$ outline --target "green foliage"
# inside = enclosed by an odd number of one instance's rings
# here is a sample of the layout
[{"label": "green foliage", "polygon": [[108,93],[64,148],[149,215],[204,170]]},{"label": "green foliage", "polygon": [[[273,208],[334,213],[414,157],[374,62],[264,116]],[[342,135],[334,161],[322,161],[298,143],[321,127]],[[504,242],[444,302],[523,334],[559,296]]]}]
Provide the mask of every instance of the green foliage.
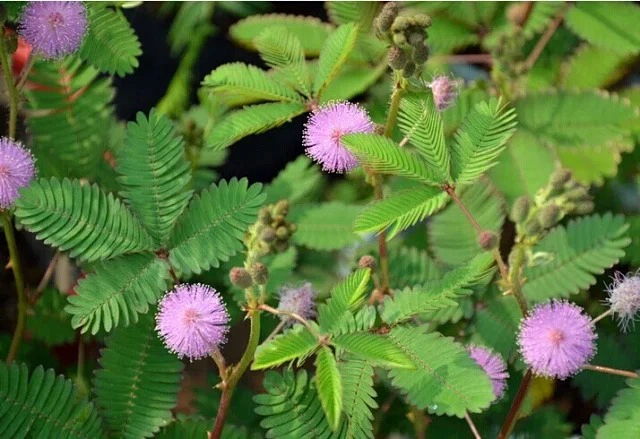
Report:
[{"label": "green foliage", "polygon": [[331,21],[339,25],[354,22],[358,24],[363,32],[370,30],[374,17],[379,13],[380,5],[378,2],[368,1],[346,1],[342,2],[325,2],[325,8]]},{"label": "green foliage", "polygon": [[254,222],[259,208],[264,200],[265,195],[261,193],[262,184],[254,184],[250,186],[246,179],[237,180],[233,178],[228,183],[224,180],[195,196],[191,201],[187,209],[179,220],[179,225],[173,229],[168,244],[170,264],[184,274],[199,273],[212,267],[217,267],[242,248],[241,240],[248,226]]},{"label": "green foliage", "polygon": [[324,346],[317,352],[316,361],[315,384],[321,404],[331,428],[334,432],[338,429],[342,412],[343,398],[342,382],[335,357],[328,347]]},{"label": "green foliage", "polygon": [[15,215],[28,231],[35,233],[38,239],[63,251],[70,251],[70,256],[85,261],[95,261],[133,252],[153,249],[152,238],[139,222],[120,201],[111,194],[107,194],[96,185],[83,184],[76,180],[50,178],[36,181],[22,191],[20,197],[17,201]]},{"label": "green foliage", "polygon": [[440,279],[442,275],[439,268],[431,258],[426,251],[408,247],[400,247],[394,250],[390,250],[389,255],[390,277],[390,284],[399,286],[404,285],[411,287],[417,285],[421,285],[433,280]]},{"label": "green foliage", "polygon": [[142,53],[139,41],[134,31],[120,10],[115,11],[103,5],[88,5],[88,17],[89,25],[85,39],[79,53],[80,57],[102,72],[113,75],[124,76],[132,72],[138,65],[138,58]]},{"label": "green foliage", "polygon": [[[207,432],[210,427],[209,422],[204,419],[200,418],[180,416],[179,418],[161,430],[158,434],[154,436],[157,439],[172,439],[195,438],[203,438],[207,436]],[[229,427],[233,428],[232,426],[227,424],[225,430]],[[224,432],[222,437],[225,437]]]},{"label": "green foliage", "polygon": [[464,417],[465,411],[478,412],[488,407],[494,398],[490,380],[484,372],[469,356],[466,349],[451,339],[447,338],[436,332],[427,333],[425,327],[396,326],[389,334],[390,338],[413,359],[418,367],[416,370],[392,369],[390,373],[393,385],[405,393],[410,403],[421,409],[428,409],[432,414]]},{"label": "green foliage", "polygon": [[361,239],[353,231],[353,223],[356,217],[362,210],[361,206],[349,205],[339,202],[331,202],[318,205],[305,211],[296,223],[298,228],[292,238],[294,243],[316,250],[336,250],[354,244]]},{"label": "green foliage", "polygon": [[30,374],[26,365],[13,363],[10,366],[0,361],[0,437],[18,439],[37,437],[58,437],[83,439],[89,437],[102,438],[100,418],[93,404],[81,399],[72,383],[61,375],[56,376],[52,368],[46,371],[40,365]]},{"label": "green foliage", "polygon": [[371,274],[370,269],[359,269],[351,274],[345,279],[335,286],[331,293],[331,298],[324,304],[320,305],[318,312],[318,321],[322,329],[326,332],[331,332],[335,329],[337,324],[341,321],[344,315],[350,315],[364,304],[366,290]]},{"label": "green foliage", "polygon": [[567,88],[604,88],[618,81],[625,73],[625,67],[629,62],[630,58],[627,54],[623,54],[604,48],[585,45],[578,49],[563,70],[562,77],[562,85]]},{"label": "green foliage", "polygon": [[107,339],[106,348],[101,351],[100,368],[96,372],[94,387],[96,403],[107,426],[115,436],[123,438],[143,438],[152,437],[160,428],[172,419],[171,409],[175,406],[179,389],[183,364],[174,354],[167,351],[155,330],[154,316],[150,313],[141,317],[137,325],[118,329]]},{"label": "green foliage", "polygon": [[313,85],[313,92],[314,96],[320,96],[325,88],[333,79],[347,59],[348,55],[354,47],[358,31],[357,25],[351,24],[344,24],[334,31],[326,40],[323,45],[318,62],[318,66]]},{"label": "green foliage", "polygon": [[483,308],[477,312],[475,320],[476,335],[478,340],[477,343],[488,346],[500,354],[504,359],[510,359],[517,349],[516,338],[516,334],[518,330],[522,314],[515,299],[511,297],[507,297],[499,296],[487,302]]},{"label": "green foliage", "polygon": [[470,294],[470,290],[465,289],[484,277],[494,261],[490,253],[486,252],[478,255],[467,264],[448,272],[440,279],[400,291],[396,291],[393,298],[386,296],[381,314],[382,320],[389,324],[395,324],[409,319],[416,315],[443,308],[457,306],[455,299],[461,296]]},{"label": "green foliage", "polygon": [[70,321],[70,316],[63,310],[66,302],[61,292],[53,288],[46,288],[41,294],[39,300],[33,308],[33,314],[28,316],[26,326],[26,330],[31,333],[34,338],[40,340],[49,346],[62,344],[72,342],[76,337],[75,331],[71,328]]},{"label": "green foliage", "polygon": [[533,252],[550,253],[552,257],[550,261],[525,269],[524,275],[527,279],[523,290],[528,299],[537,302],[551,298],[566,297],[588,287],[596,282],[594,275],[603,273],[605,269],[614,265],[624,254],[624,249],[630,242],[627,231],[628,227],[623,216],[603,215],[593,215],[572,220],[567,226],[559,226],[554,229],[538,244],[533,248]]},{"label": "green foliage", "polygon": [[350,439],[369,439],[373,438],[373,417],[372,410],[379,408],[375,400],[376,392],[373,386],[373,367],[367,361],[356,358],[352,356],[347,356],[345,360],[338,363],[341,378],[343,387],[343,409],[347,422],[346,430],[343,437]]},{"label": "green foliage", "polygon": [[137,116],[137,122],[128,125],[124,148],[119,151],[117,162],[117,171],[121,175],[118,179],[123,188],[121,195],[130,206],[157,244],[163,244],[167,239],[176,220],[186,207],[192,194],[187,188],[191,179],[190,170],[185,155],[183,141],[177,137],[174,129],[168,119],[151,110],[148,120],[141,112]]},{"label": "green foliage", "polygon": [[80,281],[76,289],[77,295],[68,297],[69,304],[64,310],[72,315],[72,327],[80,328],[83,333],[89,331],[95,335],[102,327],[107,332],[120,324],[127,326],[138,321],[138,314],[148,313],[149,305],[157,301],[169,285],[170,275],[170,267],[164,260],[157,258],[151,253],[140,253],[120,257],[104,262],[96,267],[96,271]]},{"label": "green foliage", "polygon": [[415,365],[410,357],[389,340],[388,336],[384,335],[378,335],[367,332],[352,333],[342,334],[332,338],[332,343],[336,346],[349,352],[357,357],[368,361],[373,365],[388,368],[402,368],[415,369]]},{"label": "green foliage", "polygon": [[260,345],[256,351],[252,365],[252,370],[258,370],[277,366],[283,363],[290,362],[297,359],[298,366],[303,363],[307,357],[314,353],[318,346],[318,340],[307,328],[300,324],[296,324],[290,329],[270,340],[266,341]]},{"label": "green foliage", "polygon": [[621,390],[613,401],[612,405],[604,418],[604,424],[597,432],[596,438],[600,439],[612,439],[622,437],[632,437],[640,435],[640,410],[637,409],[640,405],[640,378],[627,379],[628,388]]},{"label": "green foliage", "polygon": [[266,189],[267,197],[265,201],[266,204],[272,204],[282,199],[286,199],[291,203],[296,203],[303,200],[320,185],[322,184],[322,175],[317,166],[314,165],[308,157],[303,155],[288,164],[271,182]]},{"label": "green foliage", "polygon": [[345,64],[340,70],[332,82],[328,84],[319,100],[320,104],[336,100],[349,100],[364,93],[379,80],[387,68],[387,64],[381,63],[375,67],[352,64]]},{"label": "green foliage", "polygon": [[185,2],[179,4],[177,12],[169,30],[168,36],[171,47],[171,52],[174,56],[190,46],[193,39],[194,29],[197,33],[199,29],[211,27],[209,23],[214,11],[214,3],[206,2]]}]

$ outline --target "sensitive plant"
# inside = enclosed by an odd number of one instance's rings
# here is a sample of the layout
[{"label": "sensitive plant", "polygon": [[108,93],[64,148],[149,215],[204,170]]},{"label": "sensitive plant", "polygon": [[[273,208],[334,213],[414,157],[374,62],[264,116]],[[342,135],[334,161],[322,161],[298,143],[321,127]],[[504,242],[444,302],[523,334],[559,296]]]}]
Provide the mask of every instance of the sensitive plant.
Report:
[{"label": "sensitive plant", "polygon": [[[637,334],[633,323],[640,308],[640,283],[633,270],[640,264],[636,143],[640,137],[640,94],[630,71],[640,52],[639,7],[630,3],[424,3],[326,2],[328,20],[266,12],[260,4],[235,9],[224,3],[214,5],[237,17],[228,34],[237,45],[260,54],[261,66],[235,62],[221,65],[202,78],[193,104],[193,69],[212,31],[213,3],[166,4],[161,11],[173,17],[168,44],[180,63],[161,101],[126,124],[113,112],[114,76],[125,77],[138,67],[142,48],[126,14],[137,2],[18,2],[1,4],[4,31],[0,51],[9,114],[6,135],[0,141],[0,201],[12,280],[5,290],[15,291],[15,323],[0,341],[5,361],[0,363],[0,437],[319,437],[323,438],[424,437],[566,437],[573,431],[590,438],[636,437],[640,419]],[[262,151],[284,147],[259,136],[300,116],[306,127],[296,134],[300,155],[268,183],[219,178],[213,168],[225,162],[227,151],[244,138]],[[25,265],[28,239],[52,253],[46,271]],[[54,351],[66,346],[78,350],[72,365],[57,361]],[[585,426],[562,406],[593,415]],[[31,47],[26,63],[16,50]]]}]

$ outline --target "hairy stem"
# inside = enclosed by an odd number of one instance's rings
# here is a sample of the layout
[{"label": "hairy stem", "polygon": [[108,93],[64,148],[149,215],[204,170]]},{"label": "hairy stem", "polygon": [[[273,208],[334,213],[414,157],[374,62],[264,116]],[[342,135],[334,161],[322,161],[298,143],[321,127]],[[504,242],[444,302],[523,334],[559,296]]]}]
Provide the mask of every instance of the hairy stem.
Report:
[{"label": "hairy stem", "polygon": [[2,67],[9,94],[10,114],[9,121],[8,134],[10,138],[15,139],[16,133],[18,109],[19,94],[18,94],[9,62],[8,55],[5,45],[5,39],[0,37],[0,60]]},{"label": "hairy stem", "polygon": [[626,377],[631,378],[636,378],[640,377],[640,375],[635,372],[601,366],[593,365],[587,365],[583,368],[585,369],[597,372]]},{"label": "hairy stem", "polygon": [[236,387],[240,379],[252,361],[260,339],[260,319],[261,313],[257,308],[249,310],[251,326],[249,340],[245,351],[239,363],[227,369],[227,376],[223,382],[221,399],[212,432],[208,435],[210,439],[218,439],[221,437],[231,400]]},{"label": "hairy stem", "polygon": [[18,311],[17,322],[10,348],[6,361],[9,364],[15,360],[23,335],[25,327],[27,308],[27,302],[24,287],[24,283],[19,255],[12,224],[11,218],[8,212],[4,212],[3,217],[4,232],[5,234],[10,257],[10,264],[14,274],[15,281],[18,298]]},{"label": "hairy stem", "polygon": [[594,325],[601,320],[613,314],[613,313],[612,309],[608,309],[608,310],[596,317],[592,320],[592,322]]},{"label": "hairy stem", "polygon": [[532,372],[528,368],[521,383],[515,398],[511,406],[507,416],[498,435],[498,439],[507,439],[509,436],[514,426],[521,407],[531,383],[532,377]]},{"label": "hairy stem", "polygon": [[474,423],[468,412],[465,411],[465,419],[475,439],[482,439],[482,438],[477,429],[477,428]]},{"label": "hairy stem", "polygon": [[563,20],[566,9],[567,8],[563,7],[555,18],[550,24],[544,33],[540,38],[531,52],[527,58],[524,64],[525,69],[527,70],[531,69],[543,51],[544,49]]}]

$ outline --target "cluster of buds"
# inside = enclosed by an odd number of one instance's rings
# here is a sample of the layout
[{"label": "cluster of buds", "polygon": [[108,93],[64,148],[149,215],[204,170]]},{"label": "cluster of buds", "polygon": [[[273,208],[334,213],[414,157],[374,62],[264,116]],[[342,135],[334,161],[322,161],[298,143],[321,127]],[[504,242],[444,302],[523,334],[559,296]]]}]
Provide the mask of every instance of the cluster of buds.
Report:
[{"label": "cluster of buds", "polygon": [[266,206],[261,209],[258,216],[258,220],[254,225],[250,227],[246,241],[248,247],[254,251],[256,256],[264,256],[271,253],[279,253],[287,250],[289,246],[289,239],[296,230],[296,225],[292,223],[287,222],[286,217],[289,210],[289,203],[285,200],[281,200],[275,204]]},{"label": "cluster of buds", "polygon": [[414,76],[416,72],[420,72],[429,55],[429,50],[426,44],[427,33],[426,29],[431,25],[431,18],[424,14],[417,14],[409,16],[400,16],[397,3],[391,2],[385,4],[380,14],[375,19],[374,23],[378,36],[390,44],[390,48],[388,52],[388,64],[393,70],[400,71],[403,77],[408,78]]},{"label": "cluster of buds", "polygon": [[560,168],[556,170],[551,176],[548,184],[537,192],[533,200],[526,196],[521,197],[516,200],[511,211],[510,218],[516,225],[519,237],[540,238],[545,231],[553,227],[568,214],[585,214],[591,212],[594,206],[586,186],[582,185],[573,179],[570,170]]}]

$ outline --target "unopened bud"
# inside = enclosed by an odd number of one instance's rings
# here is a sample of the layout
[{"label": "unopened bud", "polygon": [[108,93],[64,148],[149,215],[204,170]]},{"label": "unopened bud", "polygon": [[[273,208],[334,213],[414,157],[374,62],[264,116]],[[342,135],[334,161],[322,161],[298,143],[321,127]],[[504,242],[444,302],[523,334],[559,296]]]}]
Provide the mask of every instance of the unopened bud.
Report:
[{"label": "unopened bud", "polygon": [[414,16],[414,21],[416,25],[417,26],[423,29],[426,28],[430,27],[432,22],[430,16],[429,16],[425,14],[419,14]]},{"label": "unopened bud", "polygon": [[538,214],[538,219],[541,226],[546,229],[554,226],[561,219],[562,215],[562,211],[558,205],[554,204],[549,204],[542,209]]},{"label": "unopened bud", "polygon": [[259,211],[258,218],[262,223],[266,225],[271,224],[272,220],[272,218],[268,208],[264,208]]},{"label": "unopened bud", "polygon": [[268,268],[262,263],[256,262],[249,268],[249,272],[254,283],[258,285],[264,285],[268,282],[269,276]]},{"label": "unopened bud", "polygon": [[404,78],[408,78],[414,75],[416,71],[416,64],[410,61],[409,60],[402,71],[402,75]]},{"label": "unopened bud", "polygon": [[295,223],[291,223],[287,226],[289,227],[289,231],[290,235],[296,232],[297,230],[297,225]]},{"label": "unopened bud", "polygon": [[289,236],[289,230],[288,228],[284,226],[281,226],[276,229],[275,234],[279,240],[286,240]]},{"label": "unopened bud", "polygon": [[268,242],[272,242],[276,237],[276,231],[274,231],[274,229],[270,227],[266,227],[261,231],[260,235],[260,239],[263,241]]},{"label": "unopened bud", "polygon": [[425,37],[425,33],[423,32],[411,32],[407,38],[408,44],[414,47],[418,47],[424,45]]},{"label": "unopened bud", "polygon": [[509,21],[513,24],[517,26],[522,26],[527,16],[528,11],[531,6],[524,2],[522,3],[517,3],[512,5],[507,9],[506,14]]},{"label": "unopened bud", "polygon": [[392,46],[388,52],[388,65],[394,70],[402,70],[405,66],[408,60],[408,58],[406,54],[403,50],[396,46]]},{"label": "unopened bud", "polygon": [[412,59],[417,65],[423,64],[428,60],[429,54],[429,50],[427,46],[423,44],[419,46],[414,46],[414,48],[412,52]]},{"label": "unopened bud", "polygon": [[358,266],[361,268],[368,268],[374,270],[376,269],[377,265],[377,263],[374,257],[370,255],[364,255],[359,259]]},{"label": "unopened bud", "polygon": [[378,31],[382,33],[385,33],[389,31],[394,21],[398,14],[398,7],[397,3],[393,2],[389,2],[385,4],[380,13],[376,18],[374,23]]},{"label": "unopened bud", "polygon": [[568,169],[562,168],[558,168],[560,169],[555,170],[551,176],[550,181],[551,186],[555,189],[561,189],[571,178],[572,174]]},{"label": "unopened bud", "polygon": [[527,218],[529,214],[531,206],[531,203],[528,197],[522,196],[517,199],[514,203],[511,210],[510,216],[512,221],[517,224],[524,222]]},{"label": "unopened bud", "polygon": [[276,203],[274,211],[276,215],[281,215],[285,216],[288,214],[289,208],[289,203],[287,200],[283,199],[284,200],[281,200]]},{"label": "unopened bud", "polygon": [[242,289],[249,288],[253,283],[252,278],[248,271],[241,267],[233,267],[229,273],[229,278],[232,284]]},{"label": "unopened bud", "polygon": [[488,230],[483,230],[480,234],[478,238],[478,243],[482,249],[486,250],[490,250],[496,248],[498,244],[498,238],[497,234],[492,231]]},{"label": "unopened bud", "polygon": [[394,33],[393,37],[393,41],[394,45],[401,47],[406,47],[407,45],[407,40],[405,34],[402,32],[397,32],[399,33]]},{"label": "unopened bud", "polygon": [[564,194],[567,199],[574,202],[583,201],[589,201],[591,197],[590,196],[587,188],[583,186],[578,186],[568,191]]},{"label": "unopened bud", "polygon": [[593,201],[583,201],[578,203],[577,203],[573,210],[573,213],[581,215],[582,214],[587,214],[593,211],[594,207],[594,205]]},{"label": "unopened bud", "polygon": [[527,235],[535,235],[539,233],[542,229],[537,217],[534,216],[533,218],[526,222],[524,226],[524,230]]}]

